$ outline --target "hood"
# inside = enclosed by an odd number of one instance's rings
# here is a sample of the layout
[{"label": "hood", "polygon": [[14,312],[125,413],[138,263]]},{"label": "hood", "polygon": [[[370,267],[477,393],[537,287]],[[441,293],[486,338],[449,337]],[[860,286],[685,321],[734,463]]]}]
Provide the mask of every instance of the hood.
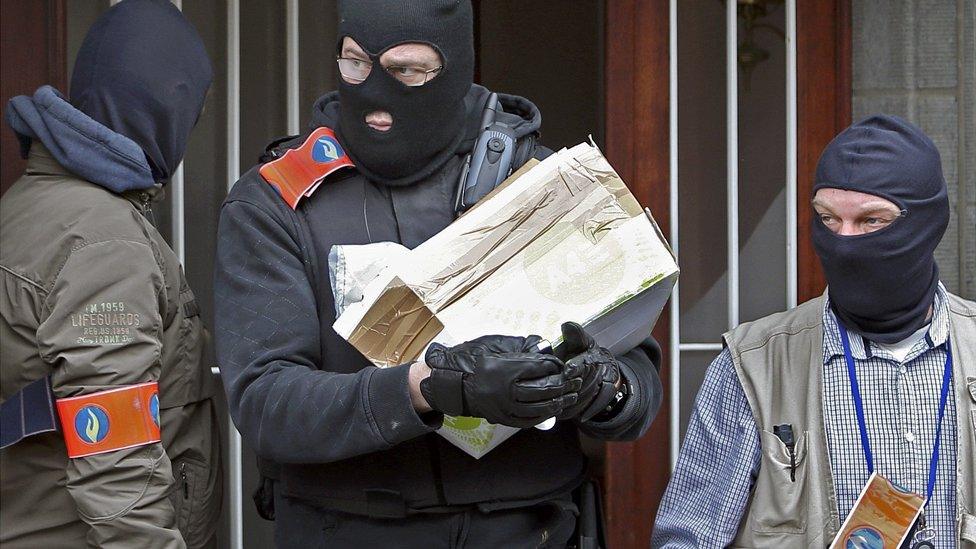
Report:
[{"label": "hood", "polygon": [[106,11],[92,26],[80,48],[72,75],[69,100],[76,108],[107,128],[134,141],[144,152],[156,181],[169,180],[182,159],[189,136],[199,117],[212,79],[212,68],[200,35],[169,0],[125,0]]},{"label": "hood", "polygon": [[18,96],[11,99],[6,107],[6,120],[17,136],[21,146],[21,155],[26,159],[32,140],[39,140],[63,167],[82,178],[117,193],[133,190],[152,188],[155,183],[150,166],[143,151],[137,143],[97,122],[68,103],[59,92],[50,86],[42,86],[31,96]]},{"label": "hood", "polygon": [[[541,113],[537,106],[527,99],[519,96],[499,93],[499,100],[505,112],[498,115],[499,120],[511,126],[517,139],[540,130],[542,119]],[[474,84],[465,96],[466,119],[465,117],[464,135],[457,146],[455,154],[466,154],[471,151],[477,139],[484,108],[491,92],[483,86]],[[340,106],[339,91],[332,91],[322,96],[314,103],[309,130],[313,130],[319,127],[337,128],[339,121]],[[348,147],[347,143],[341,143],[344,147]]]}]

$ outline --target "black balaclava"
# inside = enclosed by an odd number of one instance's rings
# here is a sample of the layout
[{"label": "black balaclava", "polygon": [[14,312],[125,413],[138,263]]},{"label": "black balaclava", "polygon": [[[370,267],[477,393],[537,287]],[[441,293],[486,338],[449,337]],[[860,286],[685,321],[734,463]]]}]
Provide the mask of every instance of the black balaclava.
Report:
[{"label": "black balaclava", "polygon": [[[471,0],[343,0],[339,5],[338,46],[340,53],[343,38],[348,36],[357,42],[373,61],[373,68],[366,80],[358,84],[349,84],[339,77],[340,114],[337,133],[358,169],[370,179],[389,185],[409,185],[429,176],[446,162],[455,152],[464,132],[465,111],[464,98],[473,83],[474,56]],[[379,58],[387,49],[408,42],[429,43],[441,56],[444,69],[422,86],[409,88],[380,67]],[[390,112],[394,123],[388,132],[375,131],[364,122],[366,114],[378,110]]]},{"label": "black balaclava", "polygon": [[105,12],[89,30],[78,54],[72,76],[69,100],[75,107],[106,127],[135,141],[144,151],[156,181],[168,180],[182,159],[190,133],[199,118],[212,77],[212,68],[202,40],[194,28],[169,0],[124,0]]},{"label": "black balaclava", "polygon": [[845,326],[876,342],[894,343],[902,340],[925,325],[939,282],[939,273],[933,254],[948,225],[949,209],[946,184],[942,172],[940,155],[935,145],[919,128],[895,116],[876,115],[856,123],[839,134],[825,149],[818,163],[813,192],[825,187],[862,192],[890,200],[904,211],[903,215],[885,228],[867,234],[848,236],[833,234],[817,217],[813,216],[812,239],[826,276],[833,310]]}]

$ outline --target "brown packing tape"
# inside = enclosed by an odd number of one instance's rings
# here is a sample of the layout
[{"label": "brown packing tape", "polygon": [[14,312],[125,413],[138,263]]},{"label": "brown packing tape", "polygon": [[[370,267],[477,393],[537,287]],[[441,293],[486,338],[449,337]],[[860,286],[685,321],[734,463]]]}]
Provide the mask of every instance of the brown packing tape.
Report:
[{"label": "brown packing tape", "polygon": [[[565,229],[555,230],[556,225],[576,227],[594,244],[621,223],[644,212],[637,201],[597,148],[592,148],[567,162],[560,163],[547,174],[534,174],[545,182],[519,194],[478,227],[456,237],[460,248],[467,251],[425,282],[410,286],[395,278],[371,307],[349,339],[354,346],[376,363],[397,364],[414,359],[444,327],[435,314],[460,298],[515,257],[530,244],[539,239],[553,239],[553,246],[566,236]],[[532,168],[524,168],[502,183],[506,186]],[[467,215],[483,204],[486,200],[476,205]]]},{"label": "brown packing tape", "polygon": [[500,184],[482,199],[459,216],[459,218],[469,214],[523,175],[540,163],[540,161],[534,158],[531,158],[520,168],[514,172]]},{"label": "brown packing tape", "polygon": [[391,366],[408,362],[415,359],[426,346],[444,327],[413,290],[396,277],[368,311],[359,325],[350,336],[349,342],[375,363]]},{"label": "brown packing tape", "polygon": [[[472,242],[466,247],[469,251],[431,278],[428,284],[416,287],[425,302],[435,313],[457,300],[541,235],[550,230],[557,222],[569,222],[575,225],[594,242],[600,239],[596,235],[598,230],[605,230],[642,212],[641,208],[619,177],[596,148],[575,159],[575,163],[559,165],[549,175],[543,187],[527,191],[515,198],[494,217],[502,221],[487,223],[463,236],[473,236]],[[581,197],[585,192],[587,197],[597,185],[602,186],[607,200],[587,211],[577,211],[574,206],[584,201]],[[588,231],[584,224],[587,216],[602,212],[609,214]],[[625,217],[619,219],[609,206],[613,201],[620,204],[618,211],[627,212]],[[567,218],[568,211],[573,217]]]}]

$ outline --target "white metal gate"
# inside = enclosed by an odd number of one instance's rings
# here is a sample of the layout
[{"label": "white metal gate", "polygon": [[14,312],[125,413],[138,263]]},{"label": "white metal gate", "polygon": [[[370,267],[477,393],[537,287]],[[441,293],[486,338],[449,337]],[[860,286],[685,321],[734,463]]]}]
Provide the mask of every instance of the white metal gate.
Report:
[{"label": "white metal gate", "polygon": [[[740,323],[739,160],[739,126],[738,121],[739,89],[737,56],[739,28],[737,10],[739,2],[725,0],[725,38],[726,178],[727,295],[727,327],[731,329]],[[786,244],[782,257],[786,264],[786,305],[791,308],[797,305],[797,216],[796,207],[797,172],[796,59],[796,0],[785,0],[785,47],[786,149],[785,199],[786,211]],[[672,469],[677,459],[683,430],[682,408],[691,404],[682,392],[681,377],[683,353],[701,351],[717,354],[723,348],[720,341],[684,341],[681,336],[681,283],[673,289],[670,316],[670,443]],[[681,265],[679,239],[680,219],[679,197],[681,192],[679,162],[679,76],[678,36],[680,31],[678,17],[679,4],[686,8],[689,3],[670,0],[669,15],[670,71],[670,243]]]}]

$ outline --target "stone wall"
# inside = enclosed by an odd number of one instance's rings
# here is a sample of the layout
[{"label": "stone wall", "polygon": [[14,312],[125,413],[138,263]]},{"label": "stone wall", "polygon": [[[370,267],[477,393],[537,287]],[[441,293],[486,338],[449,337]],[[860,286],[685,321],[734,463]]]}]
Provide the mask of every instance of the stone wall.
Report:
[{"label": "stone wall", "polygon": [[933,140],[940,150],[952,208],[952,216],[948,230],[936,253],[943,281],[950,290],[971,299],[976,299],[976,68],[975,17],[974,0],[853,0],[852,42],[853,62],[853,116],[855,120],[880,112],[901,116],[920,126]]}]

